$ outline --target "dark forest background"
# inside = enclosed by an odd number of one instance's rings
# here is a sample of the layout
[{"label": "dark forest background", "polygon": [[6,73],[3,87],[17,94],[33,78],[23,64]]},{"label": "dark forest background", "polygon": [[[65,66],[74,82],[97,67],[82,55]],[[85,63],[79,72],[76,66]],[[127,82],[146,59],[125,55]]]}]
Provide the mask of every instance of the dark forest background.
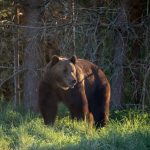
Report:
[{"label": "dark forest background", "polygon": [[69,57],[75,54],[79,57],[87,59],[95,63],[101,67],[107,75],[110,82],[112,90],[111,103],[111,107],[115,109],[132,107],[145,110],[150,108],[150,9],[150,0],[54,0],[0,0],[0,99],[6,101],[13,101],[15,106],[23,104],[25,108],[30,108],[37,109],[38,84],[42,73],[43,68],[54,54],[61,55]]}]

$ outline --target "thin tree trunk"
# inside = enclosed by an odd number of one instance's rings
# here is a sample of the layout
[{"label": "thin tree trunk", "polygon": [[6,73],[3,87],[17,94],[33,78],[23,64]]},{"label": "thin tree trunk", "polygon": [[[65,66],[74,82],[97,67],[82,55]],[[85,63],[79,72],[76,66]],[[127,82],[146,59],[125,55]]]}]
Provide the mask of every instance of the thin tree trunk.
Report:
[{"label": "thin tree trunk", "polygon": [[[131,57],[134,63],[133,64],[135,69],[133,70],[134,74],[133,78],[131,79],[133,83],[133,79],[134,81],[134,85],[133,90],[134,90],[133,100],[135,104],[139,104],[140,103],[141,91],[142,84],[143,80],[140,72],[141,68],[141,67],[138,62],[137,62],[140,57],[142,49],[141,44],[141,37],[143,37],[143,28],[141,27],[135,27],[132,29],[135,34],[136,32],[135,38],[131,41],[132,43],[131,50]],[[140,24],[143,20],[142,21],[142,17],[144,10],[144,5],[143,0],[128,0],[129,14],[129,22],[132,24],[136,23]]]},{"label": "thin tree trunk", "polygon": [[[15,41],[14,42],[14,74],[17,74],[14,77],[14,106],[18,106],[16,105],[20,104],[20,83],[19,74],[16,73],[19,72],[19,66],[20,66],[19,62],[20,58],[19,49],[19,33],[20,29],[18,27],[17,29],[17,37],[14,37]],[[16,0],[14,4],[15,8],[15,21],[14,19],[15,24],[19,25],[21,24],[22,14],[21,10],[21,6],[16,3]]]},{"label": "thin tree trunk", "polygon": [[[148,68],[145,73],[143,83],[141,96],[141,100],[140,100],[142,105],[142,109],[144,112],[145,108],[145,104],[147,93],[149,92],[148,89],[147,84],[149,83],[148,80],[150,76],[150,65],[149,67],[150,62],[149,57],[150,59],[150,52],[149,54],[150,46],[150,42],[149,44],[150,38],[150,28],[147,24],[146,28],[145,39],[145,45],[147,57],[146,59],[148,60],[146,60]],[[150,0],[147,0],[147,5],[146,16],[148,17],[150,13],[149,10],[150,6],[149,8],[150,4]]]},{"label": "thin tree trunk", "polygon": [[14,74],[16,74],[15,76],[14,77],[14,106],[18,106],[16,105],[20,104],[20,91],[19,90],[20,88],[19,75],[15,73],[17,73],[19,70],[19,55],[18,44],[17,47],[14,48]]},{"label": "thin tree trunk", "polygon": [[118,17],[116,21],[117,29],[116,28],[114,38],[114,57],[113,61],[114,67],[114,72],[112,76],[112,99],[111,97],[112,103],[112,107],[113,109],[117,108],[121,108],[122,104],[123,86],[124,77],[123,66],[125,58],[126,40],[124,33],[126,29],[124,29],[124,26],[127,20],[126,19],[126,13],[125,8],[123,3],[122,6],[118,15]]},{"label": "thin tree trunk", "polygon": [[72,21],[73,25],[72,25],[73,39],[73,54],[76,54],[76,42],[75,39],[76,41],[76,37],[75,30],[76,32],[75,23],[75,0],[72,0]]},{"label": "thin tree trunk", "polygon": [[24,34],[26,39],[26,45],[24,53],[24,67],[26,71],[25,70],[24,79],[24,104],[25,108],[29,108],[35,110],[37,110],[38,91],[38,87],[39,79],[37,70],[39,66],[40,57],[39,52],[39,30],[38,25],[40,13],[40,8],[39,10],[40,2],[37,0],[29,0],[27,1],[28,5],[25,9],[25,25],[28,27],[24,30]]}]

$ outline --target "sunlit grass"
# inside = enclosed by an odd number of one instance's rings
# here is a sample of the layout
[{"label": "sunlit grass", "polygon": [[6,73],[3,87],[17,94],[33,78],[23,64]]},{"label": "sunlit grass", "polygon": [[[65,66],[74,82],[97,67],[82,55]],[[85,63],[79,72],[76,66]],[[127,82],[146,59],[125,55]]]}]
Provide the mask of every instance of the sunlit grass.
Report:
[{"label": "sunlit grass", "polygon": [[57,117],[54,127],[48,127],[44,125],[41,116],[32,112],[27,112],[21,108],[13,109],[13,105],[2,102],[0,104],[0,150],[18,149],[19,150],[48,150],[62,149],[75,150],[73,149],[82,150],[117,150],[150,150],[150,115],[147,113],[143,113],[139,111],[128,110],[120,111],[116,111],[111,113],[111,119],[107,127],[97,130],[88,128],[87,123],[83,121],[79,122],[70,120],[68,116],[68,112],[62,105],[59,111],[59,117]]}]

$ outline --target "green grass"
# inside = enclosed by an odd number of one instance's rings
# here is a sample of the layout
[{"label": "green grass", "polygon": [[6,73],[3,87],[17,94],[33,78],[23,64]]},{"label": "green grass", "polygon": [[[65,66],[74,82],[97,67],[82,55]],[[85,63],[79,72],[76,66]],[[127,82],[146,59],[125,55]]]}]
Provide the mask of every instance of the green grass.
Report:
[{"label": "green grass", "polygon": [[111,112],[111,118],[109,123],[106,127],[99,130],[92,129],[88,129],[87,123],[83,122],[71,121],[68,116],[68,113],[65,108],[61,106],[59,113],[59,117],[57,117],[54,127],[48,127],[44,125],[41,116],[32,112],[27,112],[21,108],[13,108],[12,104],[7,104],[3,102],[0,102],[0,150],[8,150],[12,149],[17,150],[53,150],[57,149],[68,150],[150,150],[150,115],[147,113],[142,113],[139,111],[128,110]]}]

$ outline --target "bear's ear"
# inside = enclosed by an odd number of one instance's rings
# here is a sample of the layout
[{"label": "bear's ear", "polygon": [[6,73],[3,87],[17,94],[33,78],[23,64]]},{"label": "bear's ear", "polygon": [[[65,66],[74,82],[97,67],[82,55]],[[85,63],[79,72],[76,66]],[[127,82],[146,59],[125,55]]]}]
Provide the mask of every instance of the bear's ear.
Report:
[{"label": "bear's ear", "polygon": [[74,64],[76,64],[77,58],[74,54],[70,59],[70,61]]},{"label": "bear's ear", "polygon": [[53,55],[55,56],[52,56],[51,62],[51,66],[53,66],[59,61],[59,57],[57,55]]}]

